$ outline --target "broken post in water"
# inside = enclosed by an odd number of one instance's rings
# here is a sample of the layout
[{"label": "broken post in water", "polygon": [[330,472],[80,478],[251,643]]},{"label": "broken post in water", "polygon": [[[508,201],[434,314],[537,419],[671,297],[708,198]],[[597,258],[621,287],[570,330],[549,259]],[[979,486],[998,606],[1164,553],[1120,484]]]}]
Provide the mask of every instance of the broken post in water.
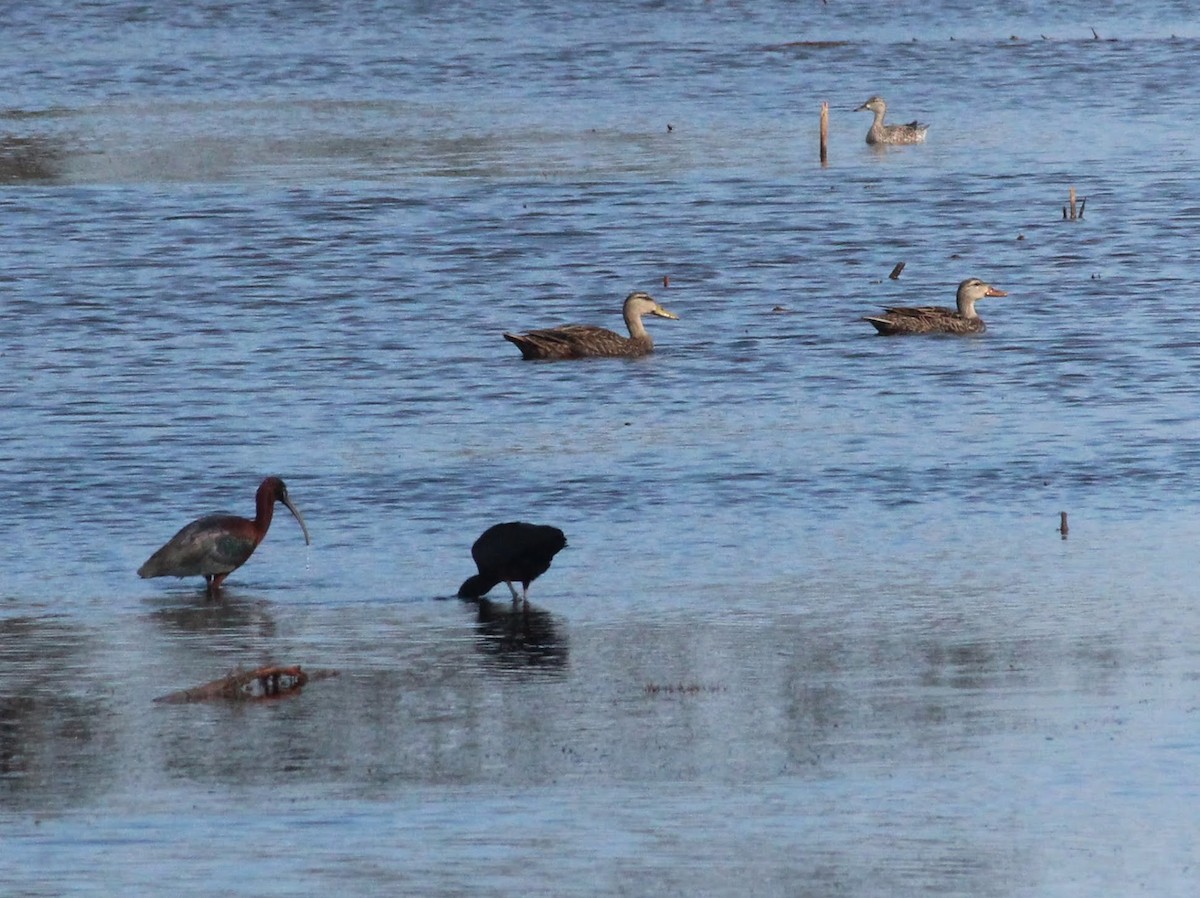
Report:
[{"label": "broken post in water", "polygon": [[1063,207],[1063,220],[1078,220],[1083,218],[1084,207],[1086,203],[1086,198],[1080,199],[1077,206],[1077,200],[1075,188],[1072,186],[1069,190],[1069,200],[1068,205]]},{"label": "broken post in water", "polygon": [[1068,516],[1066,511],[1061,511],[1060,514],[1060,528],[1059,528],[1062,539],[1066,539],[1069,533],[1068,520]]},{"label": "broken post in water", "polygon": [[820,116],[820,161],[823,166],[827,165],[827,148],[829,121],[829,107],[828,102],[822,102]]},{"label": "broken post in water", "polygon": [[897,280],[904,268],[906,263],[903,261],[897,263],[889,275],[889,278],[893,280]]}]

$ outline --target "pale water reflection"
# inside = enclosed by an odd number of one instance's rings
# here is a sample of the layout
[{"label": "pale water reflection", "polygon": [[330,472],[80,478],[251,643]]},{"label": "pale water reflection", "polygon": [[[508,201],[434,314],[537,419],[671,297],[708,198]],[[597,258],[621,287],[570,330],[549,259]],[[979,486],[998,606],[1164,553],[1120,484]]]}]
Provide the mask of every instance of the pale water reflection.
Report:
[{"label": "pale water reflection", "polygon": [[[578,623],[539,608],[514,615],[504,604],[433,600],[403,605],[189,604],[116,619],[124,636],[70,633],[55,619],[9,621],[0,666],[5,673],[4,790],[9,816],[9,865],[53,849],[58,873],[86,869],[95,888],[147,885],[148,871],[190,857],[179,887],[203,894],[216,862],[249,865],[237,890],[271,894],[325,888],[342,879],[398,883],[416,875],[430,894],[450,894],[472,882],[484,891],[585,894],[600,876],[613,891],[654,887],[732,893],[749,876],[751,893],[775,893],[800,876],[815,894],[937,890],[978,894],[1032,893],[1057,880],[1093,888],[1143,857],[1144,829],[1155,818],[1153,858],[1168,893],[1187,880],[1193,834],[1172,808],[1190,779],[1196,683],[1172,636],[1133,621],[1102,593],[1046,603],[1017,584],[1009,594],[945,592],[930,582],[918,610],[906,585],[828,597],[800,586],[791,610],[771,612],[741,600],[723,612],[694,599],[654,616],[595,598]],[[272,704],[152,706],[152,695],[235,665],[301,659],[342,672]],[[268,868],[256,863],[247,830],[275,847]],[[139,847],[136,865],[118,847],[132,837]]]}]

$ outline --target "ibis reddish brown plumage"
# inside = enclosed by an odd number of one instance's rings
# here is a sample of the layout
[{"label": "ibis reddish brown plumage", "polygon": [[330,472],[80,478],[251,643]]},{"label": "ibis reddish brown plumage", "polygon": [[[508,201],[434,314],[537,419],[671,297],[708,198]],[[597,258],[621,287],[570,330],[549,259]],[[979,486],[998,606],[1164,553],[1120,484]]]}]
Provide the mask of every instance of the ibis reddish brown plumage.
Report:
[{"label": "ibis reddish brown plumage", "polygon": [[255,496],[256,515],[253,520],[231,514],[216,514],[202,517],[185,526],[139,568],[138,573],[141,578],[204,576],[209,597],[217,595],[225,578],[247,561],[265,537],[271,524],[276,501],[284,504],[300,524],[307,545],[310,541],[305,521],[289,497],[285,483],[278,476],[264,478]]}]

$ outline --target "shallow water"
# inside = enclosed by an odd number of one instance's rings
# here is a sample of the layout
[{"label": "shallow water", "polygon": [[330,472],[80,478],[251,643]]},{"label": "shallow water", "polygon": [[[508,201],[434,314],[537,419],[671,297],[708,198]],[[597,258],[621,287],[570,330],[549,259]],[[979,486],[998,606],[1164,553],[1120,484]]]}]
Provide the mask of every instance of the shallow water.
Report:
[{"label": "shallow water", "polygon": [[[607,7],[531,4],[500,14],[489,7],[359,4],[328,9],[258,2],[235,6],[36,5],[14,9],[0,63],[8,89],[0,150],[5,257],[0,354],[0,882],[11,895],[151,893],[168,877],[181,894],[318,895],[388,889],[415,894],[1193,895],[1196,873],[1197,629],[1194,605],[1200,324],[1190,313],[1200,201],[1191,118],[1198,30],[1187,4],[1056,5],[892,10],[861,3]],[[248,514],[259,480],[282,474],[314,537],[308,549],[287,513],[216,604],[191,581],[138,581],[136,567],[186,520],[216,509]],[[659,350],[643,360],[524,364],[499,332],[576,320],[619,326],[619,300],[631,289],[650,290],[681,319],[650,323]],[[469,544],[489,523],[518,518],[561,525],[571,541],[516,616],[499,590],[479,607],[451,597],[471,569]],[[1010,291],[980,305],[990,329],[974,339],[883,340],[858,318],[885,304],[951,304],[956,282],[973,274]],[[287,700],[256,704],[156,705],[154,697],[271,661],[340,671]],[[876,153],[862,142],[870,117],[850,111],[874,92],[887,96],[894,119],[932,122],[928,145]],[[830,165],[816,164],[817,109],[831,103]],[[1069,186],[1087,199],[1083,220],[1062,221]]]}]

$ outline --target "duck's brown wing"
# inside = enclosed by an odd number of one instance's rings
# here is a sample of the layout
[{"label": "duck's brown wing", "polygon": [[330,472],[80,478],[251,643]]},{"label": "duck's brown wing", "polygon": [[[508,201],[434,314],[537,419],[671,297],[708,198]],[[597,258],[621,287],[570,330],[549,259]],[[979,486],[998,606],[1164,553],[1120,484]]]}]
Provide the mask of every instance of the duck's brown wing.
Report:
[{"label": "duck's brown wing", "polygon": [[970,332],[976,329],[958,314],[956,310],[943,307],[893,307],[885,309],[882,315],[864,317],[882,334],[956,333]]},{"label": "duck's brown wing", "polygon": [[885,125],[886,142],[896,144],[903,144],[922,143],[925,139],[928,125],[915,121],[910,123],[898,125]]},{"label": "duck's brown wing", "polygon": [[888,316],[912,319],[932,320],[958,316],[956,311],[946,307],[887,307],[884,311]]},{"label": "duck's brown wing", "polygon": [[627,354],[629,339],[607,329],[596,326],[575,324],[552,328],[536,330],[521,334],[504,333],[503,337],[519,347],[525,359],[564,359],[594,356],[610,356]]}]

